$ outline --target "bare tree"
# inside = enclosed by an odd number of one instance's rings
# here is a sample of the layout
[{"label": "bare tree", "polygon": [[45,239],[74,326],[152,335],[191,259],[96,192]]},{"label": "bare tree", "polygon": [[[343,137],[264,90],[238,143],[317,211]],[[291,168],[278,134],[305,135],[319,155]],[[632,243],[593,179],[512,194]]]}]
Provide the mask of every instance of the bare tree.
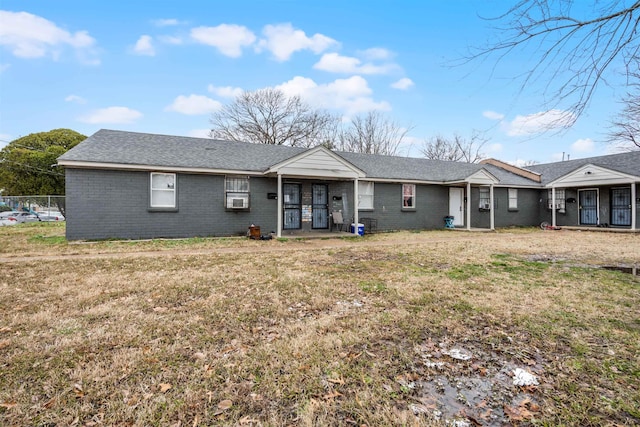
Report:
[{"label": "bare tree", "polygon": [[632,72],[637,71],[638,49],[638,25],[640,16],[640,1],[614,0],[603,2],[593,1],[592,7],[582,8],[583,16],[573,15],[575,0],[520,0],[506,12],[493,20],[506,23],[496,28],[503,38],[472,55],[470,59],[487,57],[498,54],[498,61],[522,48],[531,47],[536,51],[535,66],[524,74],[522,90],[531,82],[540,78],[547,81],[546,95],[553,104],[566,104],[566,109],[576,119],[559,123],[569,128],[584,111],[599,85],[605,82],[609,72],[624,69],[628,80],[636,77]]},{"label": "bare tree", "polygon": [[211,120],[213,127],[210,133],[210,137],[220,139],[277,145],[283,145],[309,147],[324,143],[326,128],[338,119],[326,112],[312,108],[302,101],[299,96],[288,97],[280,90],[268,88],[250,92],[246,91],[237,97],[233,103],[225,106],[219,111],[213,114]]},{"label": "bare tree", "polygon": [[399,151],[400,146],[410,129],[402,127],[378,111],[372,111],[366,114],[354,117],[340,135],[340,139],[337,144],[336,148],[343,151],[372,154],[393,155],[397,155]]},{"label": "bare tree", "polygon": [[440,135],[434,137],[427,141],[425,141],[421,150],[425,158],[431,159],[451,161],[460,161],[470,163],[477,163],[485,157],[481,152],[481,148],[485,145],[487,141],[483,139],[477,134],[473,134],[471,138],[467,139],[455,133],[452,139],[448,139]]},{"label": "bare tree", "polygon": [[617,148],[623,151],[630,150],[636,150],[640,149],[640,97],[636,94],[628,94],[624,101],[624,108],[613,122],[609,134],[609,141],[617,146]]}]

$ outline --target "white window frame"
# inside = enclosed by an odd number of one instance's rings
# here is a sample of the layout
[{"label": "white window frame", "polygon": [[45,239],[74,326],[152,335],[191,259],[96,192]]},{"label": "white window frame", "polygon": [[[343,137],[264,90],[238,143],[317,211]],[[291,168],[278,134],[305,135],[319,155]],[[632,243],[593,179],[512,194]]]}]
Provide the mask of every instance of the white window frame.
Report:
[{"label": "white window frame", "polygon": [[363,210],[374,210],[374,182],[370,181],[358,181],[358,209]]},{"label": "white window frame", "polygon": [[486,210],[491,210],[491,205],[490,188],[488,187],[483,186],[479,187],[479,209]]},{"label": "white window frame", "polygon": [[517,210],[518,208],[518,189],[514,188],[509,188],[508,191],[508,209],[511,210]]},{"label": "white window frame", "polygon": [[[250,182],[248,176],[236,176],[230,175],[225,177],[224,189],[225,191],[225,208],[232,210],[246,210],[250,209]],[[234,205],[234,201],[239,199],[243,200],[242,207]]]},{"label": "white window frame", "polygon": [[552,200],[552,189],[548,189],[548,203],[547,208],[550,209],[563,210],[567,207],[565,206],[566,200],[566,196],[565,198],[566,193],[564,188],[560,189],[555,189],[555,201]]},{"label": "white window frame", "polygon": [[402,209],[415,209],[416,203],[416,184],[402,184]]},{"label": "white window frame", "polygon": [[[170,173],[150,172],[150,199],[149,203],[151,208],[176,208],[176,197],[177,181],[175,173]],[[154,203],[155,198],[154,195],[163,193],[166,195],[171,195],[172,202],[169,204]],[[164,180],[158,178],[162,177],[165,176]]]}]

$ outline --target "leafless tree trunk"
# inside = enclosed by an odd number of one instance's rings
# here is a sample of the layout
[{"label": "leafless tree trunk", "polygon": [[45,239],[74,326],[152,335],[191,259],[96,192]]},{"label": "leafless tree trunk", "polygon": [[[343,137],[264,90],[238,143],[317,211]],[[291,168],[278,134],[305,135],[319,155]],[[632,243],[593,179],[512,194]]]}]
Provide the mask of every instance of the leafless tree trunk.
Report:
[{"label": "leafless tree trunk", "polygon": [[451,140],[439,135],[424,143],[421,150],[425,158],[431,159],[451,161],[458,161],[470,163],[477,163],[485,157],[481,152],[481,148],[485,145],[487,141],[482,139],[476,134],[472,135],[468,140],[459,135],[455,134]]},{"label": "leafless tree trunk", "polygon": [[[574,0],[520,0],[503,15],[493,19],[500,24],[496,29],[503,38],[473,54],[468,59],[486,58],[496,55],[499,61],[512,53],[519,54],[521,48],[530,47],[536,51],[536,65],[524,74],[522,90],[535,80],[542,79],[547,82],[545,95],[555,107],[561,105],[577,119],[584,111],[599,85],[605,82],[609,72],[625,71],[628,80],[635,77],[632,72],[637,71],[638,49],[638,24],[640,20],[640,1],[608,1],[606,5],[594,0],[592,7],[583,9],[594,13],[578,16],[573,14]],[[568,128],[574,121],[564,124]]]},{"label": "leafless tree trunk", "polygon": [[403,128],[377,111],[372,111],[363,116],[358,116],[354,117],[341,134],[336,148],[342,151],[361,153],[389,155],[397,155],[401,144],[406,136],[410,128]]},{"label": "leafless tree trunk", "polygon": [[323,143],[324,134],[327,127],[335,121],[335,117],[326,112],[313,109],[303,102],[299,96],[288,97],[278,90],[269,88],[251,92],[244,92],[231,104],[226,105],[223,109],[213,114],[211,121],[213,128],[210,133],[211,138],[267,144],[309,147]]}]

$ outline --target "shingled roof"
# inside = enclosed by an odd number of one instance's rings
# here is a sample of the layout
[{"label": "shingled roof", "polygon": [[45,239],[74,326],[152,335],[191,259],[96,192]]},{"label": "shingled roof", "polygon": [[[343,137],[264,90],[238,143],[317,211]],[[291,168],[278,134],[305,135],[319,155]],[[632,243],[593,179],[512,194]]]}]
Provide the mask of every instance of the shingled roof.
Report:
[{"label": "shingled roof", "polygon": [[[132,167],[221,170],[263,173],[273,166],[285,161],[307,150],[306,148],[216,140],[212,139],[152,134],[102,129],[97,132],[57,159],[63,164],[81,162],[114,165],[128,165]],[[440,183],[462,181],[483,169],[498,179],[501,185],[540,187],[586,164],[592,164],[636,176],[640,176],[640,151],[531,166],[527,169],[542,175],[542,183],[523,177],[491,164],[475,164],[406,157],[340,152],[335,153],[364,172],[369,179],[404,180]]]}]

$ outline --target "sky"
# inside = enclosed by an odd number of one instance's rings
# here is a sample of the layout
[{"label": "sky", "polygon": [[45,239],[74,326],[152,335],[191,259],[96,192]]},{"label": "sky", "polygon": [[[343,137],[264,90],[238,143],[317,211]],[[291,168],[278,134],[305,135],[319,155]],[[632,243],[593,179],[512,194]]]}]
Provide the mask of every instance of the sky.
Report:
[{"label": "sky", "polygon": [[498,61],[496,57],[468,62],[463,60],[473,50],[493,43],[499,35],[495,22],[482,18],[499,16],[511,3],[480,0],[437,1],[433,0],[372,0],[170,1],[2,0],[0,7],[0,148],[18,137],[65,127],[89,136],[101,128],[162,134],[207,137],[212,113],[230,103],[241,92],[275,87],[290,95],[299,95],[310,105],[340,115],[344,120],[376,109],[408,132],[398,154],[420,158],[423,143],[438,135],[449,138],[456,134],[469,140],[475,134],[486,141],[481,150],[484,155],[516,164],[534,161],[539,163],[609,154],[611,149],[606,143],[608,126],[620,107],[619,98],[627,90],[621,85],[601,85],[586,111],[568,131],[542,131],[543,127],[565,113],[546,104],[544,77],[522,88],[521,74],[532,66],[532,51],[520,50]]}]

